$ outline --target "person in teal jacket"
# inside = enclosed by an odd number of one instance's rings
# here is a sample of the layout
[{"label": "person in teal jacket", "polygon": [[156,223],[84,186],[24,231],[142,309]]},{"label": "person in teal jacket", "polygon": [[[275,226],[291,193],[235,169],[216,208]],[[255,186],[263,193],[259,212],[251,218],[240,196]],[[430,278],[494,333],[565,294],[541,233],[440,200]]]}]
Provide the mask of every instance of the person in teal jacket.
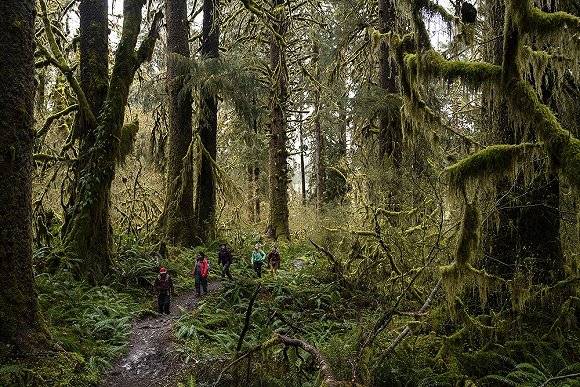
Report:
[{"label": "person in teal jacket", "polygon": [[256,273],[259,279],[261,276],[262,267],[264,263],[266,255],[262,249],[260,248],[260,244],[257,243],[252,253],[251,260],[251,262]]}]

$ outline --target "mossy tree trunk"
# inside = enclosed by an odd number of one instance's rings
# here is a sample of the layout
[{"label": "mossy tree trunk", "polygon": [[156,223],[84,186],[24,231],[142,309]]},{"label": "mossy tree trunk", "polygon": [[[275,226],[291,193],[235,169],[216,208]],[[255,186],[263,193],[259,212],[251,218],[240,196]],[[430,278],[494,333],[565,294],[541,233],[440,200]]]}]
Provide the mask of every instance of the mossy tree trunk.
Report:
[{"label": "mossy tree trunk", "polygon": [[305,205],[307,201],[306,178],[305,165],[305,152],[304,133],[302,111],[299,114],[299,135],[300,157],[300,165],[301,187],[301,195],[302,205]]},{"label": "mossy tree trunk", "polygon": [[168,94],[169,114],[169,141],[167,165],[166,199],[163,219],[164,223],[166,236],[169,242],[175,245],[192,246],[194,241],[195,220],[194,216],[192,155],[189,150],[192,140],[192,98],[191,91],[183,88],[187,70],[179,63],[178,56],[189,58],[190,54],[188,38],[189,34],[189,26],[187,16],[187,0],[166,0],[167,56],[167,71],[166,86]]},{"label": "mossy tree trunk", "polygon": [[322,89],[321,85],[320,56],[320,48],[319,44],[316,40],[313,45],[313,72],[317,84],[314,91],[314,126],[315,144],[314,161],[316,177],[316,209],[321,212],[326,199],[326,144],[325,135],[321,123],[321,114],[322,108],[321,93]]},{"label": "mossy tree trunk", "polygon": [[0,188],[0,302],[2,313],[0,320],[0,344],[14,345],[17,351],[26,352],[44,349],[47,343],[45,332],[39,316],[32,264],[32,198],[34,99],[34,36],[35,2],[31,0],[5,0],[0,3],[0,14],[3,18],[3,23],[0,29],[0,67],[2,71],[3,91],[0,95],[0,180],[2,184]]},{"label": "mossy tree trunk", "polygon": [[142,63],[151,57],[161,21],[161,14],[156,14],[150,31],[137,50],[135,50],[140,30],[144,0],[125,0],[124,4],[122,33],[115,56],[115,62],[112,72],[106,99],[96,121],[94,145],[89,149],[86,161],[79,173],[79,178],[74,193],[75,201],[71,210],[70,224],[64,239],[64,244],[67,252],[71,257],[80,259],[82,263],[80,267],[81,275],[93,282],[97,282],[107,275],[111,266],[112,247],[110,221],[104,209],[109,202],[110,191],[115,172],[115,168],[120,155],[120,141],[129,91],[136,71]]},{"label": "mossy tree trunk", "polygon": [[[563,267],[564,259],[560,241],[559,182],[558,175],[548,170],[545,164],[535,163],[528,167],[533,169],[533,180],[526,185],[521,175],[514,181],[504,177],[498,180],[496,198],[497,218],[487,226],[489,242],[483,264],[487,271],[510,280],[518,270],[526,273],[530,269],[535,283],[552,283],[562,278],[564,272]],[[484,107],[484,122],[491,122],[491,135],[495,143],[518,144],[531,139],[523,139],[523,130],[518,130],[509,118],[506,97],[495,88],[490,86],[486,91]],[[490,3],[490,33],[494,36],[499,36],[503,33],[505,8],[502,1],[497,0]],[[502,64],[504,51],[502,40],[496,38],[487,56],[491,63]],[[508,35],[507,44],[510,40]]]},{"label": "mossy tree trunk", "polygon": [[259,127],[257,118],[252,118],[252,130],[247,138],[247,142],[246,144],[250,150],[250,158],[247,166],[248,186],[248,197],[247,201],[249,218],[252,223],[260,221],[260,209],[261,211],[260,202],[260,192],[259,181],[260,175],[259,158],[258,153],[260,148],[256,145],[258,134],[258,129]]},{"label": "mossy tree trunk", "polygon": [[[385,157],[389,157],[397,168],[400,166],[402,158],[402,129],[400,119],[400,112],[396,109],[385,109],[379,113],[379,157],[382,161]],[[379,67],[378,82],[380,87],[390,94],[398,93],[396,76],[397,72],[395,61],[391,59],[388,45],[385,41],[381,41],[379,49]],[[394,32],[396,27],[395,0],[379,0],[379,31],[382,33]]]},{"label": "mossy tree trunk", "polygon": [[[214,171],[214,165],[217,155],[217,120],[218,106],[217,95],[203,84],[200,88],[199,126],[198,128],[201,144],[204,149],[201,158],[201,163],[196,183],[195,215],[197,223],[196,239],[202,243],[208,242],[215,237],[216,189],[216,177]],[[203,7],[203,18],[201,52],[203,60],[216,60],[219,56],[219,0],[204,0]]]},{"label": "mossy tree trunk", "polygon": [[283,0],[273,0],[273,13],[276,18],[273,28],[276,34],[272,33],[270,45],[270,69],[273,75],[272,94],[270,100],[271,115],[269,145],[269,213],[268,236],[274,239],[281,238],[290,239],[289,225],[288,194],[287,190],[289,181],[287,160],[288,156],[287,145],[287,124],[285,114],[287,99],[287,70],[285,46],[283,40],[287,27],[285,4]]},{"label": "mossy tree trunk", "polygon": [[[108,0],[82,0],[79,5],[80,61],[80,85],[83,91],[93,116],[97,117],[104,104],[107,94],[109,78],[108,67]],[[96,123],[86,118],[81,108],[75,119],[75,131],[79,141],[79,156],[73,167],[74,175],[73,187],[69,199],[70,206],[65,210],[65,220],[62,231],[65,236],[70,230],[74,204],[78,199],[75,195],[81,172],[88,162],[90,150],[95,145]],[[103,203],[95,217],[98,221],[99,229],[94,235],[93,245],[100,248],[96,255],[99,259],[99,271],[108,273],[111,263],[110,257],[112,238],[109,212],[110,206],[110,198],[108,194],[103,197]]]}]

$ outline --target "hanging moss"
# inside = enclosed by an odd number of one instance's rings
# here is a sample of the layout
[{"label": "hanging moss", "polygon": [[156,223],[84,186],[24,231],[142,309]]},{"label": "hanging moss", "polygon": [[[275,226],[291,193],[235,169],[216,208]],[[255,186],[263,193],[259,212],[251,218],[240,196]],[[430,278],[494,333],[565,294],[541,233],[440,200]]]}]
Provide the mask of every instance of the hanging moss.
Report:
[{"label": "hanging moss", "polygon": [[536,130],[539,136],[540,140],[542,140],[554,166],[560,169],[562,173],[576,189],[580,189],[580,140],[576,139],[569,131],[563,129],[550,109],[540,101],[534,90],[527,82],[519,80],[515,80],[509,83],[508,88],[510,92],[507,96],[512,109],[520,111],[523,117],[524,113],[526,120]]},{"label": "hanging moss", "polygon": [[466,205],[461,226],[461,232],[458,241],[456,252],[456,262],[460,265],[464,265],[470,262],[479,242],[479,213],[475,204],[471,203]]},{"label": "hanging moss", "polygon": [[122,127],[119,142],[117,161],[119,164],[123,164],[125,161],[127,156],[132,152],[137,134],[139,130],[139,121],[135,121],[130,123],[126,124]]},{"label": "hanging moss", "polygon": [[510,145],[502,144],[489,146],[450,166],[444,172],[447,176],[452,190],[456,192],[462,192],[470,181],[480,180],[504,175],[514,172],[518,163],[524,158],[531,156],[539,146],[539,144],[523,143],[516,145]]},{"label": "hanging moss", "polygon": [[522,311],[527,303],[531,296],[530,290],[532,285],[531,282],[531,275],[527,275],[521,272],[517,272],[512,280],[508,281],[508,287],[510,291],[511,297],[512,309],[518,311]]}]

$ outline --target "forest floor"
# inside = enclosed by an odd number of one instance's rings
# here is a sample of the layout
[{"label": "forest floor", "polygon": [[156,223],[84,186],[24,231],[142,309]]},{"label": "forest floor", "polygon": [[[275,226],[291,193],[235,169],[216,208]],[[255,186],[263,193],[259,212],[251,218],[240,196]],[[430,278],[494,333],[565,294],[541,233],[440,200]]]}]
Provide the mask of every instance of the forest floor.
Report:
[{"label": "forest floor", "polygon": [[[132,387],[153,386],[158,387],[175,386],[193,362],[186,363],[178,360],[175,348],[174,335],[172,334],[173,322],[184,312],[190,311],[197,307],[198,299],[193,290],[188,291],[175,297],[172,301],[170,315],[157,315],[135,320],[132,325],[131,337],[127,353],[124,357],[118,360],[104,378],[101,387]],[[208,284],[208,291],[213,292],[220,288],[220,282],[213,282]]]}]

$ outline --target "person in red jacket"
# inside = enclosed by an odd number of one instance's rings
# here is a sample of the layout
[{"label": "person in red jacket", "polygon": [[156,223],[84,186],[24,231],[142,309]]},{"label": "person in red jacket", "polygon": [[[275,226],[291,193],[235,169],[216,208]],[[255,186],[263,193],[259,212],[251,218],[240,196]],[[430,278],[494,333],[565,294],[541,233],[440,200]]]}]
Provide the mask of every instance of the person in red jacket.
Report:
[{"label": "person in red jacket", "polygon": [[195,279],[195,283],[196,293],[199,297],[201,295],[201,291],[203,288],[203,294],[207,294],[208,290],[207,287],[208,283],[209,267],[209,262],[206,255],[202,252],[197,255],[196,262],[195,266],[192,273]]},{"label": "person in red jacket", "polygon": [[159,313],[164,314],[170,314],[170,303],[171,297],[174,293],[174,288],[173,284],[172,279],[165,268],[161,267],[159,271],[159,274],[154,283],[154,287],[158,295],[158,309]]}]

